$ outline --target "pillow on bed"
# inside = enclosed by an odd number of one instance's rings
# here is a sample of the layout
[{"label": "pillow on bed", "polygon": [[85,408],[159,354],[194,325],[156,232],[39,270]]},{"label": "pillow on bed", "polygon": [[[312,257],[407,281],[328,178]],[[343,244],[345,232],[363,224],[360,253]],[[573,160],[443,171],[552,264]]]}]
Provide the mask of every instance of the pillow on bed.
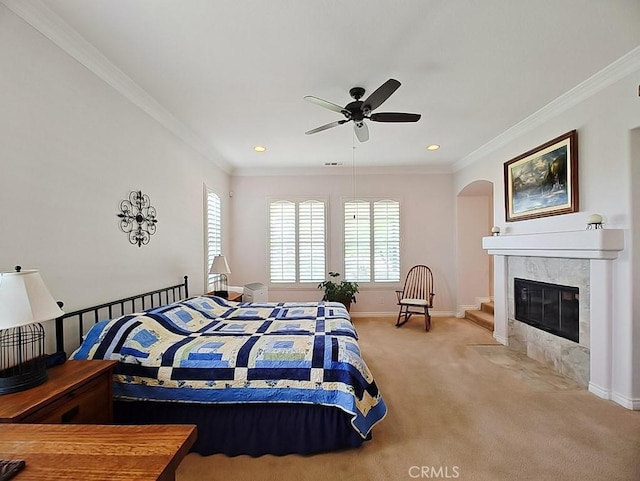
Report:
[{"label": "pillow on bed", "polygon": [[69,356],[69,359],[87,359],[89,350],[97,341],[101,333],[104,328],[110,321],[109,319],[100,321],[92,326],[86,335],[83,336],[83,340],[81,345]]},{"label": "pillow on bed", "polygon": [[234,301],[229,301],[228,299],[221,297],[213,295],[209,295],[205,294],[206,295],[201,296],[191,299],[197,301],[201,299],[212,301],[222,306],[234,306],[238,304],[238,302]]}]

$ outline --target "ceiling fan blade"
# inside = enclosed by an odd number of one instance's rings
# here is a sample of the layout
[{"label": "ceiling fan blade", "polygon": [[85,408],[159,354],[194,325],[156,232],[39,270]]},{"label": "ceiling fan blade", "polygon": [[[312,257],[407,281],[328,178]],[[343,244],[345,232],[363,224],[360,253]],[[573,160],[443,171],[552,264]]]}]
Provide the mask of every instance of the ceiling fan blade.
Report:
[{"label": "ceiling fan blade", "polygon": [[369,130],[367,125],[363,122],[358,122],[354,124],[354,129],[356,136],[360,142],[365,142],[369,140]]},{"label": "ceiling fan blade", "polygon": [[364,111],[367,107],[369,111],[371,111],[377,108],[384,102],[400,87],[401,83],[394,79],[389,79],[370,95],[367,98],[363,103],[363,109]]},{"label": "ceiling fan blade", "polygon": [[335,121],[305,132],[306,135],[308,135],[323,131],[337,126],[347,122],[347,120],[338,120],[340,121]]},{"label": "ceiling fan blade", "polygon": [[390,112],[383,112],[379,113],[374,113],[369,117],[371,121],[384,122],[417,122],[421,118],[421,114],[406,113]]},{"label": "ceiling fan blade", "polygon": [[320,106],[327,109],[341,113],[343,114],[344,108],[338,105],[328,101],[312,96],[305,96],[304,99],[310,102]]}]

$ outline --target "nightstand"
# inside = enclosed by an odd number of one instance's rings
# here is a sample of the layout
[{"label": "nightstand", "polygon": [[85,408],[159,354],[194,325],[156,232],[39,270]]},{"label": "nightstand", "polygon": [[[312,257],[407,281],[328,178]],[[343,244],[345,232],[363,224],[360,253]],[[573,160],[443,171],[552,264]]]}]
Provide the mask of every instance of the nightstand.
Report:
[{"label": "nightstand", "polygon": [[241,302],[242,302],[243,293],[239,292],[229,291],[229,293],[227,299],[228,301]]},{"label": "nightstand", "polygon": [[[229,291],[226,300],[236,302],[242,302],[243,293],[234,291]],[[213,290],[205,295],[215,295]]]},{"label": "nightstand", "polygon": [[48,380],[39,386],[20,392],[0,396],[0,423],[26,423],[49,424],[53,423],[96,424],[109,424],[113,422],[112,375],[116,361],[94,360],[70,360],[61,365],[48,369]]}]

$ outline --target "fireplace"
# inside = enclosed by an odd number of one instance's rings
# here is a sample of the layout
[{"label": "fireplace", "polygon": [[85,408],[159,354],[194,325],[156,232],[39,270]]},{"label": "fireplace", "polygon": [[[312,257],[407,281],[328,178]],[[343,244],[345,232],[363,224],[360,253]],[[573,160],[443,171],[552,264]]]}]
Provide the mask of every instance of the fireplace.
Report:
[{"label": "fireplace", "polygon": [[506,345],[552,367],[556,371],[573,379],[580,385],[586,387],[590,378],[590,296],[592,292],[590,286],[589,261],[584,259],[533,257],[535,256],[509,256],[507,260],[507,334]]},{"label": "fireplace", "polygon": [[536,281],[528,279],[514,278],[514,291],[515,319],[534,327],[575,342],[579,342],[579,288],[575,287]]},{"label": "fireplace", "polygon": [[[530,357],[552,365],[556,370],[577,380],[591,392],[605,399],[611,399],[630,409],[634,409],[634,400],[615,392],[613,373],[614,342],[612,336],[615,295],[614,286],[614,264],[625,244],[625,232],[621,229],[586,229],[577,231],[501,235],[482,238],[483,247],[494,257],[494,291],[495,315],[494,338],[504,344],[518,348]],[[571,341],[519,321],[515,319],[515,302],[514,281],[515,277],[541,282],[579,287],[579,342]]]}]

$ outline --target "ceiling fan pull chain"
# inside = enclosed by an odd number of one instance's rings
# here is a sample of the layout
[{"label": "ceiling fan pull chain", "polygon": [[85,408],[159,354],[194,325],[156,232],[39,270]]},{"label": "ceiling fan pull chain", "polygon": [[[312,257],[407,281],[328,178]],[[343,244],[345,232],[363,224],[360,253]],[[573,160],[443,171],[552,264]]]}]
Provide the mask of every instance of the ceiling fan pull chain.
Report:
[{"label": "ceiling fan pull chain", "polygon": [[[355,204],[356,198],[356,162],[355,158],[356,148],[355,140],[356,136],[355,129],[352,133],[352,199]],[[354,210],[353,219],[356,220],[356,215]]]}]

